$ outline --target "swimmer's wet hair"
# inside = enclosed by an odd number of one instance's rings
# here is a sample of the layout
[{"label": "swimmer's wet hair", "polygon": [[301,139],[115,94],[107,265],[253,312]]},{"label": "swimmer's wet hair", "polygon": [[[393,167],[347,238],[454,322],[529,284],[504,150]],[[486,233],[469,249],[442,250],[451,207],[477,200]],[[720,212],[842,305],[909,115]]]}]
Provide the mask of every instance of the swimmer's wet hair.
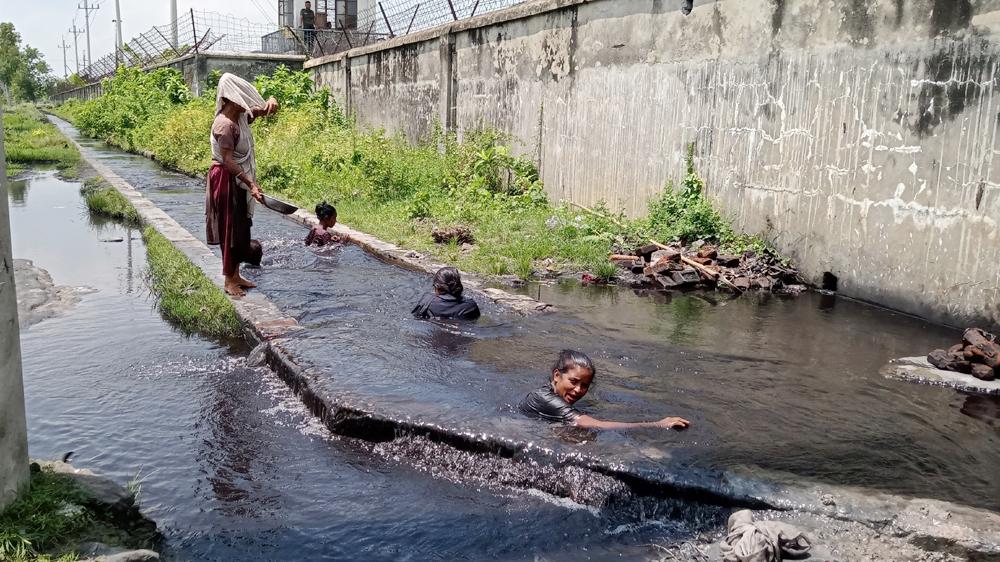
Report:
[{"label": "swimmer's wet hair", "polygon": [[337,213],[336,208],[324,201],[316,205],[315,209],[315,213],[318,219],[323,220],[330,218],[337,218]]},{"label": "swimmer's wet hair", "polygon": [[438,292],[451,295],[457,298],[461,297],[464,290],[459,271],[453,267],[443,267],[436,272],[433,279],[433,287]]},{"label": "swimmer's wet hair", "polygon": [[250,241],[248,254],[245,261],[249,264],[260,268],[262,257],[262,247],[259,241],[255,239]]},{"label": "swimmer's wet hair", "polygon": [[560,352],[556,362],[553,366],[552,370],[564,374],[574,367],[578,367],[588,369],[592,375],[596,377],[596,369],[590,358],[584,353],[574,350],[567,349]]}]

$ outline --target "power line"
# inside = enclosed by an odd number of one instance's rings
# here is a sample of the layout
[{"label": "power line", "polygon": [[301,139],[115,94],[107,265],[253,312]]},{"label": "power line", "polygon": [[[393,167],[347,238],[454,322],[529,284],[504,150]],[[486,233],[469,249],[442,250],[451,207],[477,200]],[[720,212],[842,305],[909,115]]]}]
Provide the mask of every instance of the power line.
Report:
[{"label": "power line", "polygon": [[265,8],[260,4],[259,0],[251,0],[251,1],[259,12],[263,15],[266,21],[274,25],[277,25],[276,21],[270,16]]}]

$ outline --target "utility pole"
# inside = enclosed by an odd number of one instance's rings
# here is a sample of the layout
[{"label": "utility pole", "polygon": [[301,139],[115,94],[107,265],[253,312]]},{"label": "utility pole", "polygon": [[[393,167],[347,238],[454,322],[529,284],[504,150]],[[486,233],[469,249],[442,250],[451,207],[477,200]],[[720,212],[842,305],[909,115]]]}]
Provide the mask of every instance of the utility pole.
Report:
[{"label": "utility pole", "polygon": [[179,47],[177,17],[177,0],[170,0],[170,7],[171,31],[171,38],[173,42],[172,46],[176,52]]},{"label": "utility pole", "polygon": [[65,36],[63,36],[62,42],[58,47],[63,50],[64,66],[64,79],[68,78],[69,69],[67,59],[67,51],[70,46],[65,42]]},{"label": "utility pole", "polygon": [[121,64],[121,60],[123,55],[122,51],[123,47],[122,43],[123,41],[121,24],[120,7],[119,0],[115,0],[115,4],[116,16],[114,21],[116,25],[116,65]]},{"label": "utility pole", "polygon": [[[3,265],[0,269],[0,324],[3,328],[0,332],[0,388],[5,389],[0,395],[0,451],[0,510],[14,500],[17,492],[25,487],[29,480],[27,437],[19,332],[8,204],[2,111],[0,111],[0,261]],[[0,82],[0,95],[7,94],[6,87]]]},{"label": "utility pole", "polygon": [[88,66],[92,65],[92,54],[89,19],[90,21],[90,13],[99,9],[100,5],[94,6],[88,6],[88,0],[83,0],[82,6],[78,6],[78,9],[82,9],[84,11],[85,19],[85,30],[87,38],[87,46],[85,59]]},{"label": "utility pole", "polygon": [[84,32],[77,29],[74,20],[72,28],[69,31],[73,34],[75,55],[76,69],[76,74],[79,75],[80,69],[80,61],[78,45],[78,36]]}]

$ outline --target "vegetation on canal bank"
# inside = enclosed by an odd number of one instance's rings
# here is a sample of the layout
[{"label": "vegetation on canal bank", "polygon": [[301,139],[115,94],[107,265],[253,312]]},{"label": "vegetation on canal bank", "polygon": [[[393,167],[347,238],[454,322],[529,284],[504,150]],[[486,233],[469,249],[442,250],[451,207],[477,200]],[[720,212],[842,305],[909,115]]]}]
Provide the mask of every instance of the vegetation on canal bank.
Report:
[{"label": "vegetation on canal bank", "polygon": [[7,173],[10,178],[22,172],[29,166],[47,164],[58,166],[63,174],[75,175],[75,168],[79,161],[79,154],[75,147],[62,135],[54,125],[46,121],[40,111],[28,104],[23,104],[4,109],[3,116],[5,159],[7,163]]},{"label": "vegetation on canal bank", "polygon": [[0,560],[16,562],[29,561],[70,561],[78,559],[73,550],[77,545],[87,542],[99,542],[107,544],[126,544],[130,542],[127,534],[109,522],[89,507],[89,496],[67,476],[44,468],[32,473],[29,485],[13,503],[0,513]]},{"label": "vegetation on canal bank", "polygon": [[241,326],[233,305],[220,288],[211,282],[196,265],[151,226],[142,231],[146,246],[150,288],[157,298],[160,309],[165,316],[178,323],[181,329],[187,332],[196,332],[210,336],[231,338],[241,335]]},{"label": "vegetation on canal bank", "polygon": [[134,226],[142,225],[142,220],[135,208],[124,196],[100,177],[93,177],[86,180],[80,190],[88,208],[92,213],[127,223]]},{"label": "vegetation on canal bank", "polygon": [[[344,223],[392,242],[433,256],[437,259],[481,274],[514,274],[525,279],[541,273],[572,272],[587,268],[601,278],[613,277],[616,272],[607,255],[632,251],[648,239],[688,242],[700,239],[721,243],[727,252],[766,247],[761,238],[738,235],[704,195],[704,183],[688,158],[688,172],[679,191],[670,185],[650,203],[648,216],[632,220],[602,204],[588,212],[565,205],[553,205],[546,196],[535,164],[514,154],[510,139],[492,131],[466,131],[461,141],[454,134],[438,131],[416,144],[378,130],[361,130],[348,120],[326,91],[315,92],[308,74],[278,69],[273,76],[259,76],[255,83],[265,97],[273,94],[283,106],[278,114],[254,123],[260,185],[264,190],[309,209],[323,199],[335,204]],[[67,102],[56,110],[85,133],[130,151],[151,151],[164,165],[192,174],[205,174],[211,162],[206,132],[214,114],[214,92],[192,99],[176,71],[166,68],[147,74],[124,68],[105,84],[104,95],[96,100]],[[470,227],[476,242],[471,246],[434,243],[432,230],[457,225]]]}]

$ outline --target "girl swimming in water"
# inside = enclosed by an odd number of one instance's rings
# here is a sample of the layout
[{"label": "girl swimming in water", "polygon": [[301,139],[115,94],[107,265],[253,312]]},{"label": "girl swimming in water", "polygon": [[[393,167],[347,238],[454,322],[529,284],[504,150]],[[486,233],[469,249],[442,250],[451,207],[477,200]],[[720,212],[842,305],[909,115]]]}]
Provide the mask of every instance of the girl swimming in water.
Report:
[{"label": "girl swimming in water", "polygon": [[647,422],[627,422],[605,421],[581,413],[572,406],[587,394],[596,374],[596,370],[589,357],[579,351],[562,350],[552,370],[550,382],[547,386],[529,393],[519,405],[519,410],[525,415],[553,422],[559,422],[586,428],[605,429],[627,429],[647,427],[683,430],[691,423],[681,417],[667,417],[660,420]]},{"label": "girl swimming in water", "polygon": [[316,205],[315,209],[315,213],[320,223],[312,228],[304,241],[307,246],[314,244],[321,246],[339,241],[338,237],[326,230],[335,227],[337,220],[337,212],[335,207],[324,201]]},{"label": "girl swimming in water", "polygon": [[463,296],[464,289],[459,272],[455,267],[445,267],[438,270],[434,276],[433,281],[434,292],[425,295],[412,311],[414,317],[423,319],[432,317],[450,319],[476,320],[481,314],[477,303],[473,299]]}]

